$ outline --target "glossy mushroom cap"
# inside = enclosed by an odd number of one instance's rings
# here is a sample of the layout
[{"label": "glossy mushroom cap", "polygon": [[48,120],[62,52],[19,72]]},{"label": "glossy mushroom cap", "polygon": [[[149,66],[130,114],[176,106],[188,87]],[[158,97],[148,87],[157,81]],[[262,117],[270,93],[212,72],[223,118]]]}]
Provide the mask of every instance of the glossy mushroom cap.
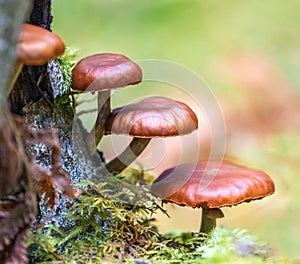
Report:
[{"label": "glossy mushroom cap", "polygon": [[41,65],[46,63],[50,60],[54,59],[63,54],[65,50],[65,46],[62,40],[55,34],[48,30],[41,27],[29,24],[24,24],[20,34],[19,41],[17,45],[17,55],[19,62],[28,65]]},{"label": "glossy mushroom cap", "polygon": [[198,120],[196,114],[191,109],[191,108],[184,103],[163,97],[154,96],[147,98],[135,103],[113,110],[107,123],[106,134],[123,134],[138,137],[163,137],[187,134],[192,132],[198,128]]},{"label": "glossy mushroom cap", "polygon": [[[274,183],[268,175],[261,171],[249,168],[226,161],[201,161],[196,164],[183,164],[165,171],[155,180],[151,188],[152,192],[167,202],[172,202],[184,206],[208,208],[217,208],[225,206],[232,206],[244,202],[249,202],[273,194],[275,190]],[[186,177],[186,181],[182,186],[182,178]],[[167,193],[171,194],[164,198]]]},{"label": "glossy mushroom cap", "polygon": [[128,58],[123,55],[107,53],[97,54],[86,57],[79,61],[73,69],[72,72],[72,88],[76,90],[85,91],[95,91],[108,90],[126,86],[136,84],[142,81],[142,71],[139,66]]}]

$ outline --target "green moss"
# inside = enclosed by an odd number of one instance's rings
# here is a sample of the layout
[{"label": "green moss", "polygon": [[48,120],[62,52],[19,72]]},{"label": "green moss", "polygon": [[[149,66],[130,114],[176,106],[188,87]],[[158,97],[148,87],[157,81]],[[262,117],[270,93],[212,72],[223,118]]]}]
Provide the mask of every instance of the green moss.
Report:
[{"label": "green moss", "polygon": [[72,106],[72,109],[75,109],[76,99],[71,93],[66,93],[61,96],[57,96],[54,101],[54,107],[57,109],[65,109],[67,107]]},{"label": "green moss", "polygon": [[75,59],[76,59],[78,52],[77,50],[72,49],[68,47],[67,46],[64,55],[58,58],[58,61],[61,67],[62,73],[63,73],[64,81],[63,93],[69,93],[70,91],[71,84],[71,80],[72,74],[71,76],[72,69],[76,63]]},{"label": "green moss", "polygon": [[65,54],[57,59],[60,65],[64,81],[61,93],[61,95],[56,97],[54,102],[55,106],[59,108],[60,107],[65,105],[69,105],[72,103],[73,107],[75,107],[75,102],[77,98],[77,92],[71,91],[72,71],[73,68],[76,63],[76,59],[78,52],[79,51],[69,48],[71,47],[66,47]]},{"label": "green moss", "polygon": [[[159,234],[155,225],[155,221],[153,217],[157,211],[161,210],[166,213],[160,206],[160,201],[151,195],[145,186],[140,185],[141,181],[149,180],[150,175],[129,168],[122,177],[112,178],[107,182],[96,185],[90,182],[81,183],[80,187],[85,190],[78,200],[69,210],[67,214],[70,223],[68,228],[60,229],[49,226],[44,231],[40,230],[31,235],[29,243],[29,256],[32,263],[78,263],[136,263],[137,259],[145,263],[270,263],[285,263],[283,262],[269,260],[268,256],[270,252],[268,246],[244,230],[231,230],[223,227],[217,228],[208,236],[199,233]],[[129,171],[134,172],[134,177],[130,175]],[[133,182],[132,178],[139,179]],[[146,179],[142,178],[146,175]]]}]

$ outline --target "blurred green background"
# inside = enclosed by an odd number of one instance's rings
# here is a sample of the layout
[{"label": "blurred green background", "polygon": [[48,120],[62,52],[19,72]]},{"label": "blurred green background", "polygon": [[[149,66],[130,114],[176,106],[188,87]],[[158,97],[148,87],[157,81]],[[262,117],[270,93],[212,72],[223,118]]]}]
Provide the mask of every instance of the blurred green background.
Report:
[{"label": "blurred green background", "polygon": [[[299,125],[300,121],[299,99],[300,87],[300,1],[296,0],[283,1],[275,0],[246,0],[242,1],[224,0],[199,1],[193,0],[154,0],[150,1],[132,0],[89,0],[63,1],[53,0],[53,30],[60,35],[68,46],[79,50],[78,59],[91,54],[105,52],[122,53],[134,60],[153,59],[163,59],[181,64],[195,72],[206,81],[223,109],[228,131],[227,154],[240,159],[250,165],[263,170],[270,174],[276,183],[276,194],[260,201],[224,209],[226,217],[219,223],[230,227],[247,228],[268,242],[274,249],[275,254],[300,259],[300,157],[299,153],[300,145]],[[168,206],[171,219],[158,215],[159,226],[162,232],[178,230],[187,231],[197,231],[200,219],[200,211],[191,209]],[[142,88],[121,89],[113,99],[113,106],[125,104],[136,97],[145,94],[160,94],[161,89],[142,84]],[[174,94],[167,89],[170,97]]]}]

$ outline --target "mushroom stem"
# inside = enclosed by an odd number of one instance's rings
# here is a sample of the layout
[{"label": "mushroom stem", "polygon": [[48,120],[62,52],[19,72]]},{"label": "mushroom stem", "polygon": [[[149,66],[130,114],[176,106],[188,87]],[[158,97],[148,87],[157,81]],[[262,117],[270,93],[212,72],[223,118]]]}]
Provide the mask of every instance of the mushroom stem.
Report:
[{"label": "mushroom stem", "polygon": [[23,68],[24,64],[19,62],[17,62],[15,66],[12,78],[8,92],[8,96],[11,93],[18,78]]},{"label": "mushroom stem", "polygon": [[105,175],[109,173],[114,176],[119,174],[134,161],[143,151],[149,143],[151,139],[152,138],[140,138],[134,137],[127,148],[120,154],[115,158],[108,163],[98,171],[100,174]]},{"label": "mushroom stem", "polygon": [[111,94],[110,90],[106,90],[108,91],[103,91],[98,93],[98,113],[96,121],[94,126],[90,133],[89,133],[87,142],[88,142],[89,153],[93,154],[96,152],[97,146],[101,140],[104,134],[105,130],[105,126],[111,111],[110,100],[110,94]]},{"label": "mushroom stem", "polygon": [[200,231],[201,233],[205,233],[207,234],[216,227],[216,219],[224,217],[224,215],[222,211],[218,208],[203,208],[202,211],[202,217]]}]

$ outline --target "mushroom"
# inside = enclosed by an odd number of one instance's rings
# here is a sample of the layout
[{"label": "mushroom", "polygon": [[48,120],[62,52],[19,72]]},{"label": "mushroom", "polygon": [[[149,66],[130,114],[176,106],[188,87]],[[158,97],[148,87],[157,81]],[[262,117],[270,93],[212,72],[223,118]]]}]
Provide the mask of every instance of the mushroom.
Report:
[{"label": "mushroom", "polygon": [[198,120],[196,115],[189,106],[182,102],[176,101],[165,97],[153,96],[144,99],[138,102],[118,108],[113,110],[108,120],[106,128],[106,134],[120,134],[129,135],[134,137],[129,145],[122,153],[107,164],[104,168],[100,169],[100,173],[104,175],[108,172],[113,175],[117,175],[123,170],[139,156],[149,143],[152,137],[164,137],[184,135],[192,132],[198,128]]},{"label": "mushroom", "polygon": [[19,40],[17,44],[17,60],[14,74],[11,87],[14,85],[16,80],[24,65],[42,65],[53,59],[54,59],[63,54],[65,50],[65,46],[63,41],[55,34],[48,30],[41,27],[30,24],[23,24],[22,29],[20,33]]},{"label": "mushroom", "polygon": [[208,160],[202,160],[196,164],[188,163],[182,164],[164,171],[153,183],[151,187],[151,192],[161,198],[165,202],[171,202],[183,206],[188,206],[194,208],[202,207],[202,219],[200,232],[209,233],[216,225],[216,218],[224,217],[219,207],[238,205],[243,202],[248,202],[263,198],[274,193],[275,188],[272,179],[265,173],[261,171],[232,163],[228,161]]},{"label": "mushroom", "polygon": [[98,103],[99,113],[94,127],[88,137],[88,146],[91,153],[94,153],[98,144],[103,136],[106,122],[111,111],[110,106],[110,91],[113,89],[121,88],[125,86],[137,84],[142,81],[142,72],[139,66],[124,55],[108,53],[102,53],[89,56],[82,59],[76,64],[72,71],[72,89],[84,92],[99,92],[98,97]]},{"label": "mushroom", "polygon": [[57,35],[50,31],[41,27],[29,24],[24,24],[20,36],[19,41],[17,45],[17,51],[18,61],[24,64],[29,65],[41,65],[46,63],[50,60],[54,59],[59,56],[63,54],[65,50],[65,46],[63,42]]}]

